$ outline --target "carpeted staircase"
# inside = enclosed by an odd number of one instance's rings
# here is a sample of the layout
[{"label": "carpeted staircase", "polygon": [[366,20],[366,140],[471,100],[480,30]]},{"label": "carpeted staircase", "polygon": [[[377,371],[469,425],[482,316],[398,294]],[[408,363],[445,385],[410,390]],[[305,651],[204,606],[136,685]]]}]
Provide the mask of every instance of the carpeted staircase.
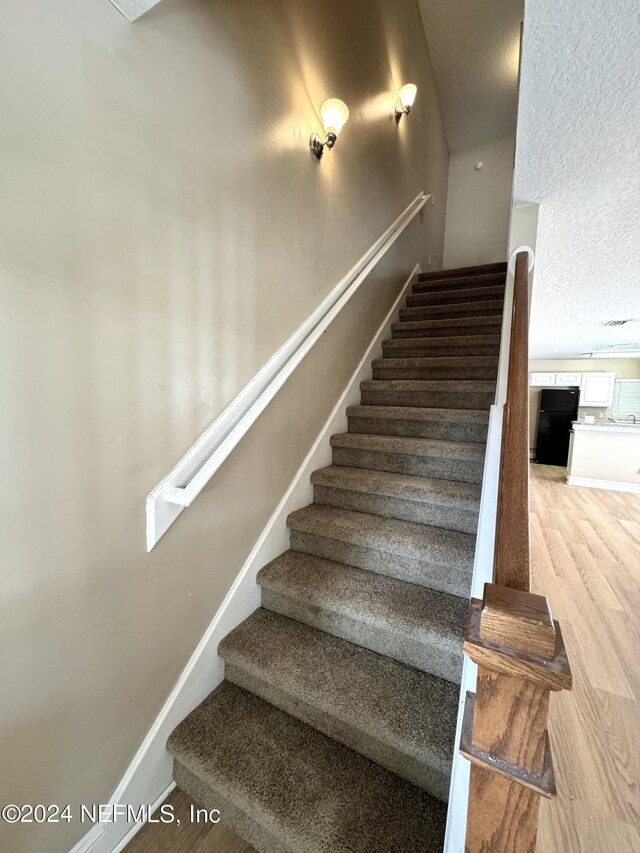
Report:
[{"label": "carpeted staircase", "polygon": [[225,681],[175,729],[169,740],[176,783],[201,805],[220,809],[223,820],[263,853],[406,853],[442,850],[463,655],[463,637],[472,572],[489,408],[494,399],[506,267],[504,263],[421,275],[383,346],[383,358],[373,361],[373,379],[361,384],[361,405],[348,407],[348,433],[332,436],[333,465],[313,473],[314,503],[289,515],[290,549],[259,571],[263,606],[224,639],[219,650],[225,662]]}]

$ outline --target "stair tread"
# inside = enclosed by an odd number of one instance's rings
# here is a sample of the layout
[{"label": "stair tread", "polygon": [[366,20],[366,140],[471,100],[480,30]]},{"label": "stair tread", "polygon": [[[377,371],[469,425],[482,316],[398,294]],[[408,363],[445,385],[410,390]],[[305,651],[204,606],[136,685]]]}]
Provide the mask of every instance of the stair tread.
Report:
[{"label": "stair tread", "polygon": [[472,567],[475,553],[475,535],[366,513],[314,504],[310,504],[291,513],[287,519],[287,525],[291,528],[315,535],[345,541],[351,544],[368,547],[389,555],[400,554],[416,560],[430,560],[436,563],[453,562],[460,565]]},{"label": "stair tread", "polygon": [[445,287],[455,291],[455,289],[467,286],[472,286],[479,287],[487,285],[500,284],[504,286],[505,280],[505,274],[502,272],[492,272],[474,275],[462,275],[454,277],[448,277],[444,276],[427,279],[420,279],[411,286],[414,293],[421,292],[432,292],[431,288],[440,288]]},{"label": "stair tread", "polygon": [[500,335],[476,334],[478,335],[467,335],[451,336],[447,335],[427,337],[419,339],[419,343],[414,339],[409,338],[403,339],[388,339],[383,341],[383,347],[390,349],[401,349],[419,346],[426,346],[434,348],[448,346],[458,346],[491,345],[499,346],[500,340]]},{"label": "stair tread", "polygon": [[384,367],[388,368],[395,367],[458,367],[462,368],[476,366],[498,366],[498,355],[477,355],[437,356],[419,356],[397,357],[391,356],[372,360],[373,367]]},{"label": "stair tread", "polygon": [[468,608],[466,599],[373,572],[307,554],[289,550],[260,570],[257,580],[260,584],[306,601],[323,610],[338,612],[359,621],[383,625],[390,631],[403,636],[417,638],[424,643],[444,644],[462,656],[462,643]]},{"label": "stair tread", "polygon": [[482,275],[494,272],[500,272],[506,275],[507,267],[507,262],[494,262],[485,264],[439,270],[419,274],[419,280],[424,281],[428,281],[438,277],[451,277],[475,275]]},{"label": "stair tread", "polygon": [[438,304],[434,304],[411,306],[400,309],[400,317],[411,316],[421,312],[430,311],[437,315],[438,313],[455,312],[458,314],[463,314],[468,311],[476,315],[480,309],[485,310],[502,310],[503,304],[503,300],[487,300],[480,301]]},{"label": "stair tread", "polygon": [[484,410],[470,410],[450,408],[424,407],[383,406],[367,405],[352,405],[347,408],[347,417],[392,420],[433,421],[457,421],[462,420],[479,424],[488,424],[489,414]]},{"label": "stair tread", "polygon": [[348,490],[367,494],[391,497],[426,503],[436,503],[442,506],[477,510],[480,500],[481,485],[476,484],[375,470],[333,465],[314,471],[311,476],[312,484]]},{"label": "stair tread", "polygon": [[[391,853],[398,850],[434,852],[442,849],[447,808],[435,798],[261,699],[225,681],[177,727],[167,745],[175,757],[209,793],[211,807],[217,790],[233,802],[258,834],[269,838],[270,850],[330,850],[335,853]],[[384,807],[384,820],[379,819]]]},{"label": "stair tread", "polygon": [[451,683],[312,627],[264,609],[260,608],[221,642],[219,650],[226,663],[239,667],[284,691],[296,699],[339,719],[414,758],[429,764],[448,776],[454,743],[458,695],[456,687]]},{"label": "stair tread", "polygon": [[467,287],[456,289],[452,288],[446,291],[438,290],[431,290],[424,292],[415,292],[407,296],[407,305],[444,304],[452,304],[447,301],[440,304],[437,300],[440,299],[449,300],[453,298],[475,302],[480,301],[497,299],[501,298],[504,292],[504,285],[488,285],[486,284],[481,287]]},{"label": "stair tread", "polygon": [[360,384],[360,390],[374,390],[379,389],[403,391],[427,391],[478,392],[491,393],[495,392],[496,382],[492,380],[460,380],[450,379],[418,380],[396,379],[375,380],[363,380]]},{"label": "stair tread", "polygon": [[475,315],[465,318],[436,318],[424,320],[409,320],[392,322],[391,327],[391,331],[419,330],[457,328],[463,327],[463,328],[486,325],[494,325],[500,329],[502,322],[502,317],[498,315],[486,315],[486,316],[474,314]]},{"label": "stair tread", "polygon": [[414,437],[396,436],[355,433],[340,433],[332,435],[330,441],[332,447],[336,447],[374,451],[386,453],[399,453],[417,456],[436,456],[440,458],[473,461],[480,461],[484,459],[485,451],[484,445],[472,442],[449,441],[445,440]]}]

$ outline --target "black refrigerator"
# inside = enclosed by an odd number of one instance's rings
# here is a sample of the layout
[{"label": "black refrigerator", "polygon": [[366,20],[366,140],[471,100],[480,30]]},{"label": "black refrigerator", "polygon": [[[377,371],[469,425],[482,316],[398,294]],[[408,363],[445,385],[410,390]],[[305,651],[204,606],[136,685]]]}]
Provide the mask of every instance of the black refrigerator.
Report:
[{"label": "black refrigerator", "polygon": [[549,389],[543,389],[540,394],[540,400],[537,431],[535,462],[542,464],[561,466],[567,466],[572,421],[577,419],[579,392],[579,388],[572,388],[563,390]]}]

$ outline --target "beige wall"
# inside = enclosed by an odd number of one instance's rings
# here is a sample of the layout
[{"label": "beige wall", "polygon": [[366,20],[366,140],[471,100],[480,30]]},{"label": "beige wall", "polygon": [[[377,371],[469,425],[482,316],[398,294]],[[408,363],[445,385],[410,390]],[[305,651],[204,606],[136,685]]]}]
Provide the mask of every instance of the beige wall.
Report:
[{"label": "beige wall", "polygon": [[[621,358],[623,359],[569,359],[547,360],[529,360],[529,372],[614,372],[617,379],[633,379],[640,378],[640,359]],[[535,451],[540,388],[529,387],[529,424],[530,446],[531,452]],[[580,407],[578,412],[595,416],[597,421],[601,413],[605,421],[611,414],[611,408],[602,408]]]},{"label": "beige wall", "polygon": [[[509,136],[499,140],[452,153],[450,159],[444,259],[445,268],[505,260],[506,256],[509,227],[515,136]],[[479,161],[483,162],[483,169],[475,170],[475,164]]]},{"label": "beige wall", "polygon": [[[416,1],[356,0],[306,4],[293,0],[166,0],[132,26],[105,0],[92,2],[24,0],[4,8],[0,65],[5,98],[0,133],[3,188],[0,204],[2,418],[0,438],[3,460],[0,602],[0,802],[106,802],[308,449],[411,267],[431,254],[434,268],[442,262],[448,154]],[[193,506],[186,511],[149,556],[144,549],[144,497],[231,399],[422,188],[437,196],[314,349]],[[9,828],[0,823],[0,848],[15,853],[63,853],[87,830],[87,825]],[[316,108],[329,95],[344,98],[352,113],[335,149],[318,165],[306,147],[310,131],[320,129]],[[409,80],[419,85],[415,108],[396,126],[393,88]]]}]

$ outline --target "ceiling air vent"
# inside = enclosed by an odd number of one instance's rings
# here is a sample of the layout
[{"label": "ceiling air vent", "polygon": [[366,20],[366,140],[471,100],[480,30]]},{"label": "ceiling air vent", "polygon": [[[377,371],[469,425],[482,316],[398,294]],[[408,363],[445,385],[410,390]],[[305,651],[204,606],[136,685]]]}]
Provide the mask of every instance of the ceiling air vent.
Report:
[{"label": "ceiling air vent", "polygon": [[622,320],[613,320],[603,323],[604,326],[612,327],[613,326],[621,326],[631,321],[629,320],[626,319]]}]

